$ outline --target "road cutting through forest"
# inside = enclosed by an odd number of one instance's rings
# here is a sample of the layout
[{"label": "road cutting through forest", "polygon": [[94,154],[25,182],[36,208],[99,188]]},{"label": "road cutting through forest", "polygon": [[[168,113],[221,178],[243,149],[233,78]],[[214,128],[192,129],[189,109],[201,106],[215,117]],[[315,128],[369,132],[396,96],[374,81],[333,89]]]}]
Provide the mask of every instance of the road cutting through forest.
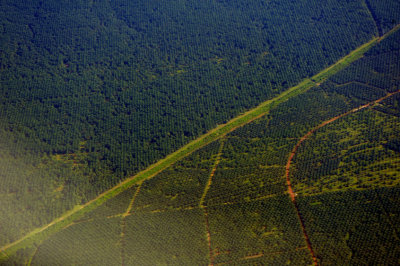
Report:
[{"label": "road cutting through forest", "polygon": [[305,140],[306,140],[319,129],[339,119],[348,115],[372,106],[396,94],[400,93],[400,90],[393,92],[388,94],[383,97],[353,109],[347,112],[332,118],[320,124],[312,129],[303,136],[300,139],[294,147],[291,152],[289,158],[287,162],[285,171],[286,181],[288,189],[288,193],[294,206],[296,210],[297,214],[307,246],[312,257],[314,265],[318,265],[318,260],[312,247],[311,242],[307,233],[304,222],[296,201],[296,193],[294,192],[290,178],[290,167],[292,163],[294,157],[298,149]]},{"label": "road cutting through forest", "polygon": [[50,223],[34,230],[21,238],[0,248],[0,263],[18,250],[42,241],[48,237],[84,215],[88,212],[99,206],[107,200],[115,196],[139,182],[152,178],[173,164],[208,144],[219,139],[238,128],[247,124],[269,113],[269,111],[278,105],[300,94],[304,93],[318,84],[322,82],[360,58],[372,47],[379,41],[385,38],[399,29],[399,25],[381,37],[376,37],[352,51],[334,64],[311,77],[305,79],[297,85],[262,103],[256,107],[211,130],[207,133],[190,142],[181,148],[155,163],[144,170],[126,179],[112,188],[102,193],[92,200],[82,205],[75,206],[75,207]]}]

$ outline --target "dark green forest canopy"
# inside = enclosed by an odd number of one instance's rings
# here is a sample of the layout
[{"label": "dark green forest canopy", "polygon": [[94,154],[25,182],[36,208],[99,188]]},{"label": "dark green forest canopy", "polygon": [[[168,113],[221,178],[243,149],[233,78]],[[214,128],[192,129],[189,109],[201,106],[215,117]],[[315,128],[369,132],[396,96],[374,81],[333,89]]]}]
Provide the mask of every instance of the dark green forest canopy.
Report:
[{"label": "dark green forest canopy", "polygon": [[28,4],[23,1],[12,2],[3,6],[2,74],[2,124],[14,129],[14,124],[20,124],[29,136],[40,142],[39,150],[52,154],[78,152],[80,141],[86,141],[85,151],[97,153],[97,159],[103,159],[105,165],[121,176],[131,173],[177,148],[190,139],[293,84],[327,66],[352,49],[371,38],[375,30],[367,10],[358,2],[344,3],[327,2],[325,6],[307,1],[267,1],[97,1],[92,3],[85,1],[32,1]]},{"label": "dark green forest canopy", "polygon": [[400,21],[400,4],[396,1],[339,1],[270,1],[248,0],[224,1],[210,0],[142,1],[37,1],[5,0],[0,3],[0,180],[3,184],[0,189],[3,213],[11,213],[0,224],[0,231],[13,226],[17,232],[10,232],[2,241],[9,242],[22,233],[49,221],[77,203],[83,202],[181,146],[202,133],[269,98],[323,69],[372,37],[387,31]]},{"label": "dark green forest canopy", "polygon": [[[85,206],[85,212],[66,223],[60,222],[58,227],[29,237],[4,251],[3,260],[7,264],[54,265],[60,264],[133,265],[200,265],[225,263],[231,265],[311,265],[312,253],[306,244],[306,231],[318,265],[392,265],[398,262],[400,251],[399,239],[400,215],[399,193],[400,167],[399,147],[400,139],[400,32],[399,27],[374,45],[359,59],[321,83],[277,106],[266,115],[243,126],[199,149],[173,164],[153,177],[124,190],[95,209]],[[285,173],[288,160],[293,160],[288,170],[292,186],[297,195],[295,204],[289,196]],[[303,136],[309,136],[298,148],[293,157],[289,156],[294,147]],[[366,108],[358,107],[375,102]],[[310,134],[318,125],[324,125]]]}]

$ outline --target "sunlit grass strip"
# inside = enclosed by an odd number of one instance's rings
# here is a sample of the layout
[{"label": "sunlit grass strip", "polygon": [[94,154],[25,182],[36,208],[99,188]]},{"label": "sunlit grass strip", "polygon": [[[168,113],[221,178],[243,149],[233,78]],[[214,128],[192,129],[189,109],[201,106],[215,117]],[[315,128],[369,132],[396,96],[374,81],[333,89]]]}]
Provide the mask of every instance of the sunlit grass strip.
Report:
[{"label": "sunlit grass strip", "polygon": [[378,37],[376,37],[369,42],[359,47],[355,50],[354,50],[349,54],[338,61],[333,65],[325,69],[316,75],[311,78],[311,80],[315,81],[317,83],[321,83],[326,80],[334,74],[338,72],[346,67],[350,64],[359,59],[371,48],[381,39]]},{"label": "sunlit grass strip", "polygon": [[101,194],[95,199],[83,205],[77,205],[72,209],[68,211],[62,216],[56,219],[47,225],[43,227],[34,230],[22,238],[12,243],[1,248],[0,253],[0,262],[4,261],[10,256],[14,254],[19,250],[39,243],[46,239],[52,234],[57,232],[63,228],[69,225],[74,221],[84,216],[88,212],[93,210],[102,204],[109,199],[114,197],[134,184],[127,183],[125,184],[121,184]]},{"label": "sunlit grass strip", "polygon": [[49,224],[33,231],[24,237],[12,243],[5,246],[0,249],[0,262],[4,260],[18,250],[39,243],[52,234],[60,230],[71,223],[75,220],[80,218],[86,213],[94,209],[109,199],[117,195],[134,184],[153,177],[173,164],[202,147],[224,136],[230,132],[267,114],[271,109],[293,97],[303,93],[327,79],[358,59],[362,57],[366,52],[378,42],[390,35],[395,31],[399,29],[398,25],[382,37],[373,39],[367,43],[359,47],[343,58],[331,66],[312,77],[304,80],[297,85],[287,90],[275,97],[262,103],[256,107],[234,118],[225,124],[220,125],[203,135],[192,141],[146,169],[129,178],[85,204],[77,206]]}]

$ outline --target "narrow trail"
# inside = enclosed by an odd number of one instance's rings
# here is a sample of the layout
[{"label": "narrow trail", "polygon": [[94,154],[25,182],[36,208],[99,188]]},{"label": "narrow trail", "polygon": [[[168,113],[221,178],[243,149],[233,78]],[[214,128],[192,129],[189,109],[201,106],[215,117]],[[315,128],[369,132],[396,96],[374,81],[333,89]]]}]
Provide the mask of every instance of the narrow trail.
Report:
[{"label": "narrow trail", "polygon": [[68,223],[84,213],[85,211],[96,207],[109,198],[114,196],[122,190],[124,190],[136,183],[152,178],[176,162],[212,142],[225,136],[236,129],[253,121],[269,113],[271,109],[295,96],[304,93],[316,85],[320,83],[360,58],[372,47],[395,32],[400,29],[400,24],[399,24],[380,37],[376,37],[365,43],[349,53],[335,63],[311,77],[305,79],[296,85],[279,94],[272,98],[261,103],[257,106],[243,113],[223,124],[218,126],[190,142],[143,170],[128,178],[84,204],[76,206],[48,224],[35,229],[22,237],[12,242],[0,247],[0,262],[7,258],[7,254],[11,254],[22,248],[31,241],[39,241],[46,238],[46,235],[59,230],[63,225]]},{"label": "narrow trail", "polygon": [[140,191],[142,183],[140,183],[131,200],[126,211],[122,214],[121,225],[120,244],[121,242],[121,265],[124,266],[125,264],[125,242],[126,222],[126,217],[130,215],[131,210],[136,198]]},{"label": "narrow trail", "polygon": [[221,142],[215,160],[213,167],[210,173],[209,178],[206,185],[203,193],[199,203],[199,208],[202,208],[204,213],[205,224],[206,230],[207,240],[209,251],[210,266],[214,266],[214,257],[213,250],[211,244],[211,237],[209,225],[208,214],[207,207],[204,206],[204,201],[212,182],[213,177],[221,159],[221,157],[225,141],[225,139],[221,139]]},{"label": "narrow trail", "polygon": [[[273,256],[283,254],[289,252],[287,251],[276,251],[274,252],[262,253],[246,256],[242,258],[236,259],[238,260],[232,260],[219,263],[215,264],[214,266],[228,265],[232,265],[241,261],[245,261],[259,258],[264,257]],[[303,247],[299,248],[296,248],[296,251],[304,249],[307,249],[307,247]]]},{"label": "narrow trail", "polygon": [[[169,209],[158,209],[154,210],[146,211],[143,212],[142,208],[137,209],[140,210],[142,214],[143,213],[160,213],[170,212],[177,211],[175,212],[181,211],[197,209],[203,209],[207,207],[193,206],[182,206],[184,207],[180,207]],[[246,203],[259,201],[276,197],[280,194],[270,194],[272,195],[267,195],[250,199],[250,200],[246,201]],[[242,203],[243,202],[239,200],[237,201],[230,201],[224,202],[217,204],[207,206],[209,207],[226,206],[238,204]],[[125,213],[109,216],[105,217],[109,219],[133,215],[133,213],[129,212],[131,213],[123,214]],[[87,220],[79,222],[80,223],[84,223],[93,221],[93,219],[91,220]],[[68,227],[67,225],[64,229]]]},{"label": "narrow trail", "polygon": [[214,253],[211,244],[211,237],[209,225],[208,215],[207,208],[205,207],[203,207],[205,221],[207,237],[209,252],[210,261],[209,265],[212,266],[214,266]]},{"label": "narrow trail", "polygon": [[292,202],[295,207],[297,214],[307,246],[312,257],[314,265],[319,265],[317,258],[312,247],[311,242],[307,233],[305,226],[304,220],[298,207],[296,200],[296,194],[293,190],[290,178],[290,167],[292,163],[294,157],[300,145],[319,129],[343,117],[361,110],[374,105],[396,94],[400,93],[400,90],[395,92],[389,93],[383,97],[353,109],[347,112],[332,118],[324,122],[312,129],[303,136],[294,147],[291,152],[286,165],[286,169],[285,173],[286,177],[286,181],[288,189],[288,193],[290,196]]},{"label": "narrow trail", "polygon": [[199,203],[199,205],[202,209],[204,202],[205,198],[211,185],[213,177],[221,159],[222,151],[224,146],[225,140],[226,139],[221,139],[221,142],[218,151],[213,167],[211,171],[205,188]]},{"label": "narrow trail", "polygon": [[92,218],[90,219],[89,219],[78,221],[74,221],[62,228],[62,230],[64,230],[74,225],[80,224],[83,223],[87,223],[92,222],[95,220]]},{"label": "narrow trail", "polygon": [[370,0],[364,0],[363,5],[364,3],[364,5],[371,17],[374,23],[376,31],[376,33],[378,36],[382,36],[383,35],[383,31],[380,24],[378,19],[369,1]]},{"label": "narrow trail", "polygon": [[264,254],[262,253],[257,253],[259,254],[250,255],[243,258],[240,260],[247,260],[259,258],[264,256]]},{"label": "narrow trail", "polygon": [[29,260],[26,265],[29,266],[31,266],[32,262],[36,255],[39,251],[40,246],[41,245],[37,246],[35,250]]}]

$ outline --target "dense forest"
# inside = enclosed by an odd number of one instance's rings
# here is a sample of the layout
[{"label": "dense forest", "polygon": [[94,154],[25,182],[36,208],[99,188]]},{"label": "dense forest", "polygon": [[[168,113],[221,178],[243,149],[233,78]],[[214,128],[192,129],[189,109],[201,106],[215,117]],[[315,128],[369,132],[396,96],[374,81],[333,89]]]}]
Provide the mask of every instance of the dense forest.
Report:
[{"label": "dense forest", "polygon": [[[46,239],[20,250],[8,259],[8,264],[55,265],[59,264],[136,265],[168,264],[173,265],[215,265],[221,263],[233,265],[281,265],[285,264],[308,265],[315,263],[326,265],[392,265],[397,263],[400,253],[399,237],[400,223],[399,201],[400,85],[400,31],[397,30],[380,41],[360,59],[322,83],[316,85],[309,90],[278,105],[266,115],[230,133],[218,140],[198,150],[154,177],[129,188]],[[288,175],[296,195],[291,199],[284,171],[289,171]],[[299,146],[294,156],[290,156],[295,146]],[[288,170],[288,161],[293,160]]]},{"label": "dense forest", "polygon": [[77,204],[83,203],[180,147],[204,132],[269,98],[325,68],[356,47],[376,36],[385,33],[400,21],[399,2],[367,0],[339,2],[330,0],[318,1],[266,1],[254,0],[216,1],[171,0],[167,1],[78,1],[38,1],[5,0],[0,2],[0,198],[2,215],[0,219],[0,244],[12,242],[34,228],[49,222]]}]

